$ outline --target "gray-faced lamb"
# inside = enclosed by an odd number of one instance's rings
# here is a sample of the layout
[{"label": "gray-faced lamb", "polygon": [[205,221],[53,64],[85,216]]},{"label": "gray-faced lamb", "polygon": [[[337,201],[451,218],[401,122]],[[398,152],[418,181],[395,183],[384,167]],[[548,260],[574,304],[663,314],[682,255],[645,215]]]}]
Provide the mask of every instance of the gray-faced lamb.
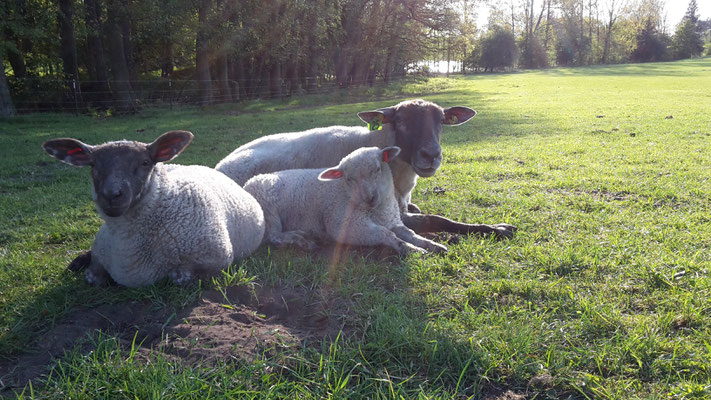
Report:
[{"label": "gray-faced lamb", "polygon": [[270,135],[257,139],[238,148],[217,164],[216,169],[224,173],[241,185],[254,175],[290,169],[325,168],[336,164],[345,156],[358,148],[373,146],[381,148],[398,145],[403,152],[391,165],[395,195],[402,219],[405,225],[419,233],[443,231],[466,234],[473,233],[494,234],[500,237],[511,237],[517,228],[508,224],[470,224],[454,221],[438,215],[421,214],[419,208],[410,202],[411,194],[419,176],[429,177],[435,174],[442,161],[442,150],[440,144],[440,135],[443,125],[453,126],[463,124],[475,115],[477,111],[461,106],[443,108],[433,103],[418,99],[402,102],[394,106],[357,114],[365,123],[379,123],[383,129],[372,131],[365,127],[334,126],[297,132]]},{"label": "gray-faced lamb", "polygon": [[246,182],[244,188],[256,198],[263,208],[267,227],[265,241],[278,246],[296,245],[306,250],[316,248],[315,240],[327,240],[346,244],[367,246],[384,245],[392,248],[402,255],[414,252],[446,252],[446,247],[418,235],[402,223],[394,192],[393,180],[389,165],[393,163],[400,151],[399,147],[368,147],[358,149],[341,160],[336,167],[325,169],[295,169],[257,175]]},{"label": "gray-faced lamb", "polygon": [[104,223],[97,234],[90,253],[83,256],[83,261],[90,263],[84,277],[89,284],[98,285],[109,282],[109,277],[119,284],[132,287],[151,284],[167,276],[177,284],[187,284],[197,273],[214,273],[226,267],[236,259],[246,257],[260,245],[265,227],[262,210],[256,200],[233,181],[218,171],[202,166],[167,165],[163,164],[180,154],[192,140],[193,135],[186,131],[171,131],[162,135],[150,144],[131,141],[118,141],[92,146],[75,139],[62,138],[46,141],[43,146],[50,155],[66,163],[77,166],[90,166],[93,183],[93,198]]}]

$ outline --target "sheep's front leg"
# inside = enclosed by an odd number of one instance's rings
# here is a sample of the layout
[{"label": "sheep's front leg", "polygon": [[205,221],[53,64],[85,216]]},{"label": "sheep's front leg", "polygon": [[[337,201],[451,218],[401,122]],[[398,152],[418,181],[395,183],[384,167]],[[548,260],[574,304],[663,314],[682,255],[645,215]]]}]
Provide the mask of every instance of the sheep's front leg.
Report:
[{"label": "sheep's front leg", "polygon": [[336,241],[345,244],[367,246],[387,246],[394,249],[402,256],[415,252],[424,254],[428,251],[399,238],[394,232],[383,226],[375,224],[370,221],[362,221],[359,223],[346,224],[338,231],[329,231],[329,236]]},{"label": "sheep's front leg", "polygon": [[413,203],[408,203],[407,206],[407,210],[409,213],[420,214],[421,212],[420,208],[416,205]]},{"label": "sheep's front leg", "polygon": [[414,245],[435,253],[444,253],[448,251],[447,247],[438,243],[418,235],[412,230],[403,225],[399,225],[391,229],[394,234],[399,238]]},{"label": "sheep's front leg", "polygon": [[69,271],[76,272],[84,270],[90,266],[91,262],[91,251],[86,251],[78,256],[71,262],[67,268]]},{"label": "sheep's front leg", "polygon": [[313,240],[308,238],[308,233],[298,230],[283,232],[283,227],[279,215],[267,206],[263,206],[266,227],[265,238],[268,243],[278,247],[283,247],[291,245],[296,246],[305,251],[311,251],[317,249],[318,245]]},{"label": "sheep's front leg", "polygon": [[273,231],[269,233],[269,242],[278,247],[293,245],[298,247],[305,251],[311,251],[317,249],[318,245],[313,240],[309,239],[307,234],[302,231],[294,230],[296,231],[280,232],[275,232]]},{"label": "sheep's front leg", "polygon": [[103,266],[97,262],[93,260],[88,267],[85,272],[85,280],[89,285],[94,286],[104,286],[113,283],[113,281],[109,274]]},{"label": "sheep's front leg", "polygon": [[401,214],[402,222],[409,228],[418,233],[429,232],[447,232],[461,234],[470,234],[474,233],[484,235],[493,235],[497,238],[504,238],[508,239],[513,237],[514,233],[517,229],[515,226],[507,224],[496,224],[492,225],[484,224],[472,224],[457,222],[441,216],[432,214],[415,214],[407,212]]}]

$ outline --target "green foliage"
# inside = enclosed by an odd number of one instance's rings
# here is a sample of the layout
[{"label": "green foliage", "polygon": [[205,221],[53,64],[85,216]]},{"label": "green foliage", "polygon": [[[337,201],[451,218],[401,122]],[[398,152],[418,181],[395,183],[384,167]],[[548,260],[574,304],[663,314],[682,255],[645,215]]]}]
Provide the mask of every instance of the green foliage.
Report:
[{"label": "green foliage", "polygon": [[533,69],[534,68],[544,68],[549,66],[547,53],[540,40],[535,36],[519,40],[518,47],[519,45],[519,61],[518,65],[523,68]]},{"label": "green foliage", "polygon": [[0,161],[0,352],[7,360],[28,349],[66,314],[80,308],[125,301],[150,301],[160,308],[191,306],[201,294],[199,288],[183,289],[165,283],[141,289],[87,287],[81,277],[64,270],[77,251],[88,248],[100,224],[91,201],[89,172],[53,161],[39,147],[44,139],[71,135],[92,143],[122,138],[146,141],[169,129],[189,129],[196,138],[177,163],[213,165],[240,144],[265,134],[337,124],[362,125],[355,112],[391,105],[403,98],[422,97],[445,106],[465,104],[480,112],[470,123],[443,131],[444,164],[436,176],[420,180],[412,198],[423,210],[470,222],[508,222],[520,227],[515,239],[500,242],[480,237],[461,237],[446,255],[383,261],[350,253],[341,264],[291,249],[264,249],[211,284],[221,286],[250,283],[264,286],[276,283],[332,293],[352,310],[347,319],[355,334],[320,346],[293,349],[281,358],[258,353],[253,360],[193,363],[92,332],[45,378],[24,389],[19,398],[213,398],[495,398],[500,388],[535,398],[595,398],[626,399],[707,398],[711,381],[711,321],[708,317],[711,303],[711,234],[708,172],[711,165],[711,115],[707,112],[710,57],[679,62],[562,69],[435,79],[380,89],[366,88],[329,95],[295,97],[286,101],[256,101],[202,108],[156,109],[132,116],[117,117],[40,114],[0,122],[0,147],[7,149]]},{"label": "green foliage", "polygon": [[636,46],[631,55],[632,60],[639,62],[647,62],[664,60],[667,56],[667,38],[657,32],[656,27],[652,19],[647,19],[644,24],[638,29],[636,37]]},{"label": "green foliage", "polygon": [[479,59],[475,61],[476,65],[492,71],[497,68],[513,67],[516,60],[518,50],[513,33],[500,27],[495,27],[481,38],[480,43],[481,51]]},{"label": "green foliage", "polygon": [[672,40],[671,49],[675,58],[680,59],[689,58],[700,55],[704,49],[704,44],[700,34],[697,31],[698,28],[691,18],[684,18],[677,28]]}]

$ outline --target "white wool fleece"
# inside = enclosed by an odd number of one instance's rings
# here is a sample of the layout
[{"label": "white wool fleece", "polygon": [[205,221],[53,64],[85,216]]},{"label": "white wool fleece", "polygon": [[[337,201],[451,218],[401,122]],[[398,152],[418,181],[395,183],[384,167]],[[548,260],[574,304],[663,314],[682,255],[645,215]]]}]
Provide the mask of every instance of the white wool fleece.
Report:
[{"label": "white wool fleece", "polygon": [[[294,244],[308,250],[315,247],[313,240],[323,240],[363,246],[385,245],[394,249],[403,255],[411,252],[446,251],[445,247],[417,235],[402,223],[394,191],[392,175],[387,161],[381,161],[383,149],[371,147],[358,149],[343,159],[337,167],[344,173],[342,178],[326,181],[318,180],[325,170],[321,169],[288,170],[254,176],[245,185],[245,190],[252,194],[262,206],[267,226],[266,241],[277,246]],[[373,198],[373,203],[369,205],[368,200]]]},{"label": "white wool fleece", "polygon": [[110,217],[99,211],[105,222],[98,233],[92,248],[92,262],[102,265],[117,283],[132,287],[151,284],[173,272],[185,269],[197,272],[216,272],[227,267],[232,262],[248,255],[260,245],[265,230],[263,214],[256,200],[225,175],[207,167],[197,166],[165,165],[158,163],[144,188],[139,201],[120,217]]}]

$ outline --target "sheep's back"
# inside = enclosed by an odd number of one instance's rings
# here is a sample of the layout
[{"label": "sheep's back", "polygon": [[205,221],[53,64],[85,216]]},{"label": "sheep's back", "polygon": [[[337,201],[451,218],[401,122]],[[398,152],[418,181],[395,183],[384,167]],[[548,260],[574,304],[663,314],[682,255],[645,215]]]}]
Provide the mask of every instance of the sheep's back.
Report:
[{"label": "sheep's back", "polygon": [[176,204],[168,208],[174,209],[185,208],[185,219],[189,232],[199,238],[214,238],[219,234],[215,231],[217,226],[224,226],[228,233],[233,252],[233,258],[243,258],[253,251],[260,245],[264,230],[264,220],[262,210],[257,201],[240,186],[223,174],[210,168],[202,166],[174,166],[167,172],[168,180],[172,183],[174,196],[165,200]]},{"label": "sheep's back", "polygon": [[331,126],[331,127],[316,128],[301,132],[293,132],[270,135],[257,139],[238,148],[218,163],[215,168],[224,173],[241,185],[254,176],[283,170],[300,169],[327,168],[338,164],[342,158],[359,148],[371,146],[384,147],[394,145],[395,141],[394,133],[390,129],[379,131],[369,131],[364,127]]},{"label": "sheep's back", "polygon": [[249,180],[244,187],[249,193],[253,194],[264,210],[266,216],[272,215],[280,219],[283,231],[301,230],[318,237],[325,235],[324,219],[335,213],[340,214],[344,212],[348,199],[347,194],[340,181],[319,181],[318,176],[324,169],[295,169],[257,175]]}]

